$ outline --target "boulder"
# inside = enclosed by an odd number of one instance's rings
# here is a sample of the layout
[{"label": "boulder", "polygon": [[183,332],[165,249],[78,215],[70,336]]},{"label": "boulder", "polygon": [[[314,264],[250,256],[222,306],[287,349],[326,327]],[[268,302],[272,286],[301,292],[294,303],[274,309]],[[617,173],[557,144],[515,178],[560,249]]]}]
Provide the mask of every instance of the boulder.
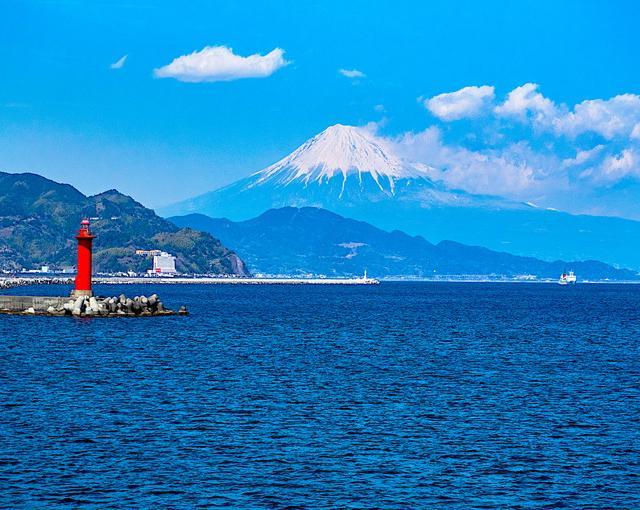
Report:
[{"label": "boulder", "polygon": [[83,296],[81,296],[77,298],[74,303],[74,309],[80,309],[81,311],[83,310],[85,306],[85,302],[86,298]]}]

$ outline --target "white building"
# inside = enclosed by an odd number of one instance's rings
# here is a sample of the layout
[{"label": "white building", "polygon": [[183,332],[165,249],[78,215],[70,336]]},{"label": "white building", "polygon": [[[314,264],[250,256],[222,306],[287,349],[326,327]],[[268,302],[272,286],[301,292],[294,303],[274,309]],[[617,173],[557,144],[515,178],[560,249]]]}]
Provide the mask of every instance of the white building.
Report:
[{"label": "white building", "polygon": [[147,272],[152,274],[167,275],[173,275],[177,273],[175,266],[175,257],[167,252],[161,252],[157,255],[154,255],[153,260],[153,269]]}]

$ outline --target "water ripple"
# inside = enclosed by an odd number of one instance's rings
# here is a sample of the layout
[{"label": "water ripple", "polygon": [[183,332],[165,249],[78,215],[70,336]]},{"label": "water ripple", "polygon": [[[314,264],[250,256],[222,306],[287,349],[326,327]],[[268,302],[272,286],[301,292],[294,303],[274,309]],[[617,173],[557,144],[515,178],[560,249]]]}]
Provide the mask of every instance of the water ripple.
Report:
[{"label": "water ripple", "polygon": [[[161,289],[164,301],[173,306],[187,303],[193,315],[145,320],[117,320],[0,316],[0,508],[434,508],[640,508],[640,440],[640,313],[640,287],[617,285],[561,287],[544,285],[384,283],[373,287],[249,286],[166,286]],[[103,293],[143,294],[147,289],[103,287]],[[51,286],[33,289],[13,289],[14,293],[52,292]]]}]

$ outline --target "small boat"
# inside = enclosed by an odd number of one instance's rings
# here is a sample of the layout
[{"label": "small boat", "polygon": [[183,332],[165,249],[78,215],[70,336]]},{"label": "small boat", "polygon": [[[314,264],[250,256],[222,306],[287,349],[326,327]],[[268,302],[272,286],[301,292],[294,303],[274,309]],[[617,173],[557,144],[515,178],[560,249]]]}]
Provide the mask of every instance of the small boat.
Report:
[{"label": "small boat", "polygon": [[567,273],[565,272],[564,271],[560,278],[558,282],[561,285],[575,284],[577,280],[577,278],[572,270]]}]

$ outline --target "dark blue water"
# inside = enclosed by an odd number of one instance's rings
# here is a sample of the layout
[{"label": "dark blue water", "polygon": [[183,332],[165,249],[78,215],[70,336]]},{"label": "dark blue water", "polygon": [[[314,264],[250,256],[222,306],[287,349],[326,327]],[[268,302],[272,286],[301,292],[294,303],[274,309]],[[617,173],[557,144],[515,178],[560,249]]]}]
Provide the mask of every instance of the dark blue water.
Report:
[{"label": "dark blue water", "polygon": [[[640,286],[580,285],[569,289],[554,285],[387,283],[374,287],[256,286],[164,286],[157,289],[168,305],[188,304],[190,317],[123,319],[84,319],[0,316],[0,506],[10,508],[415,508],[640,508]],[[150,293],[149,288],[100,288],[101,293]],[[21,293],[67,293],[68,288],[13,289]]]}]

